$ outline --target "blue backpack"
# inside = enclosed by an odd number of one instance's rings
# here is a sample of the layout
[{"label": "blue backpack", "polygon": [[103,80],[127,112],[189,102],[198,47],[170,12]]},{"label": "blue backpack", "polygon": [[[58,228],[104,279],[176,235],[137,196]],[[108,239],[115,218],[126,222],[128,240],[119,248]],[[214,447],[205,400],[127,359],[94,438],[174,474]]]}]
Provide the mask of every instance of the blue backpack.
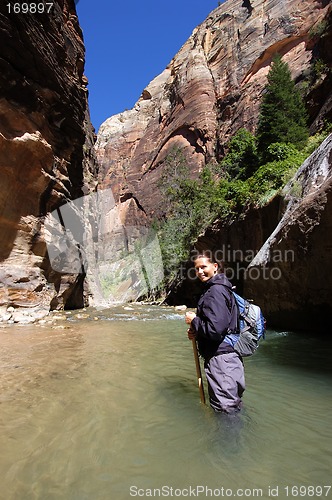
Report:
[{"label": "blue backpack", "polygon": [[234,346],[235,351],[243,357],[252,356],[258,347],[258,343],[261,338],[265,338],[265,320],[260,307],[252,303],[240,296],[232,290],[231,291],[235,299],[238,311],[237,330],[239,337]]}]

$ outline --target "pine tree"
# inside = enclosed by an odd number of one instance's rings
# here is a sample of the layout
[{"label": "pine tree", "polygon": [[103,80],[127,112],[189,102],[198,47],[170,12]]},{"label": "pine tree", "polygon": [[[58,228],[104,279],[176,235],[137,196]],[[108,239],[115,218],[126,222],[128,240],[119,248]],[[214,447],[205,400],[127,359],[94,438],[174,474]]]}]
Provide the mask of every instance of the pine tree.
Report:
[{"label": "pine tree", "polygon": [[302,147],[306,142],[308,137],[307,118],[305,107],[302,98],[293,81],[291,75],[288,65],[278,55],[274,58],[273,63],[268,75],[268,81],[262,101],[256,136],[258,140],[258,149],[264,158],[267,149],[271,144],[279,142],[290,143],[298,147]]},{"label": "pine tree", "polygon": [[257,151],[256,138],[247,130],[241,127],[228,143],[228,152],[222,161],[221,165],[226,171],[232,179],[238,178],[244,180],[251,176],[258,167],[259,161]]}]

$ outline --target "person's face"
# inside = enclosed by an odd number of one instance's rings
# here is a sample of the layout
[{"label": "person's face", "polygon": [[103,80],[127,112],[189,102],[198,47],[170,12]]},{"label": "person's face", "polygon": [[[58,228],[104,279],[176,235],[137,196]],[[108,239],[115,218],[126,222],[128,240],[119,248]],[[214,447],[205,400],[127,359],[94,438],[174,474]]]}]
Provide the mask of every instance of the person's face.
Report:
[{"label": "person's face", "polygon": [[195,260],[195,266],[196,274],[200,281],[205,282],[207,281],[213,276],[217,273],[218,268],[218,264],[216,263],[211,263],[208,258],[204,257]]}]

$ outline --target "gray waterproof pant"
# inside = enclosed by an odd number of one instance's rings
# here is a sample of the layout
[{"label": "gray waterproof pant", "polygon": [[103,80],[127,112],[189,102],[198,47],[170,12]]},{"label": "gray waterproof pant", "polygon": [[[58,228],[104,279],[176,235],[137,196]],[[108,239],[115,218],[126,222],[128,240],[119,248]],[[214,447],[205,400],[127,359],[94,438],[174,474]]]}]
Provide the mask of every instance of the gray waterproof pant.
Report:
[{"label": "gray waterproof pant", "polygon": [[215,410],[230,413],[240,409],[241,405],[241,398],[245,388],[245,382],[243,362],[239,355],[235,352],[221,354],[213,357],[208,361],[204,365],[208,386],[210,402],[211,407]]}]

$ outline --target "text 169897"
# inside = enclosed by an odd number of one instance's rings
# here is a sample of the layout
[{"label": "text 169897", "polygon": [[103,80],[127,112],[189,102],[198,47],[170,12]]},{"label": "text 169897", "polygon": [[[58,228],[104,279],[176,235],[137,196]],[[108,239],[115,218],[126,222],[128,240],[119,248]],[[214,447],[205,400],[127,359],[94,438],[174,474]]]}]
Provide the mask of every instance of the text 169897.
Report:
[{"label": "text 169897", "polygon": [[54,5],[54,2],[38,3],[26,3],[28,2],[21,3],[15,2],[17,3],[8,3],[6,6],[9,14],[37,14],[50,13]]}]

